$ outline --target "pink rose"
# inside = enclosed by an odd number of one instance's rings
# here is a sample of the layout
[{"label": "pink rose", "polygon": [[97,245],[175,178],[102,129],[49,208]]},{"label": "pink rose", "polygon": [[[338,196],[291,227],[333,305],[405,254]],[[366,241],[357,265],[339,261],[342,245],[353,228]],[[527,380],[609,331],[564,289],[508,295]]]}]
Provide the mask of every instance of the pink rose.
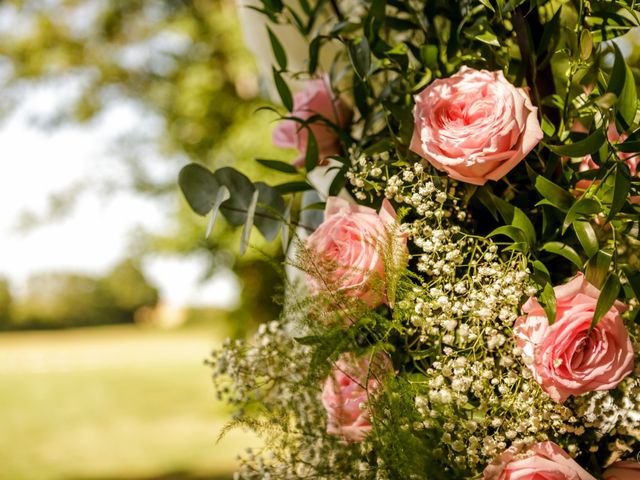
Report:
[{"label": "pink rose", "polygon": [[537,116],[537,108],[533,106],[525,89],[515,87],[506,80],[502,72],[479,71],[463,66],[458,73],[448,78],[436,80],[415,97],[414,128],[410,149],[427,160],[436,168],[446,172],[450,177],[467,183],[482,185],[488,180],[499,180],[517,165],[544,137]]},{"label": "pink rose", "polygon": [[352,354],[343,354],[337,362],[330,376],[325,380],[321,399],[328,416],[327,433],[344,437],[348,441],[361,442],[371,430],[370,415],[367,407],[369,395],[373,393],[380,388],[384,376],[390,376],[394,371],[389,357],[382,353],[377,353],[373,358],[371,362],[367,356],[356,359]]},{"label": "pink rose", "polygon": [[[640,161],[640,153],[635,153],[619,152],[618,154],[621,160],[624,160],[628,166],[632,177],[637,175],[638,164]],[[620,135],[617,130],[614,122],[610,122],[608,129],[608,140],[612,143],[623,143],[627,137],[625,134]],[[599,165],[593,160],[591,155],[586,155],[581,162],[578,171],[583,172],[590,170],[599,169]],[[574,194],[578,197],[582,195],[592,184],[593,180],[584,179],[576,182]],[[631,196],[629,199],[631,203],[640,203],[640,196]],[[586,130],[581,126],[574,130]]]},{"label": "pink rose", "polygon": [[398,231],[395,210],[385,198],[379,214],[371,208],[354,204],[337,197],[329,197],[326,204],[325,220],[306,241],[312,264],[309,268],[306,277],[310,290],[315,293],[322,291],[333,290],[341,292],[348,296],[359,298],[372,308],[386,302],[385,281],[385,252],[389,251],[396,254],[393,260],[399,264],[404,261],[406,249],[406,237]]},{"label": "pink rose", "polygon": [[523,355],[529,362],[534,378],[555,401],[563,402],[570,396],[598,390],[609,390],[614,388],[633,370],[634,354],[631,342],[620,315],[626,307],[618,300],[605,314],[593,330],[589,332],[600,291],[585,280],[580,272],[568,283],[554,288],[557,303],[555,321],[551,326],[542,307],[533,296],[521,308],[526,315],[518,318],[514,328],[517,344],[523,351]]},{"label": "pink rose", "polygon": [[[294,107],[290,115],[305,121],[315,115],[319,115],[340,128],[346,128],[351,121],[352,111],[340,98],[336,97],[331,88],[327,77],[307,81],[303,91],[294,94]],[[301,153],[294,163],[298,166],[302,166],[307,149],[308,137],[308,130],[300,123],[293,120],[284,120],[274,129],[272,139],[274,145],[283,148],[295,148]],[[318,144],[319,156],[321,161],[332,155],[339,154],[341,149],[339,138],[334,129],[325,122],[318,120],[310,124],[310,128],[314,135]]]},{"label": "pink rose", "polygon": [[603,475],[605,480],[640,480],[640,463],[633,461],[620,461],[615,463],[606,470]]},{"label": "pink rose", "polygon": [[516,447],[509,448],[488,466],[483,473],[484,480],[594,480],[596,479],[581,467],[561,448],[553,442],[547,441],[532,445],[522,452]]}]

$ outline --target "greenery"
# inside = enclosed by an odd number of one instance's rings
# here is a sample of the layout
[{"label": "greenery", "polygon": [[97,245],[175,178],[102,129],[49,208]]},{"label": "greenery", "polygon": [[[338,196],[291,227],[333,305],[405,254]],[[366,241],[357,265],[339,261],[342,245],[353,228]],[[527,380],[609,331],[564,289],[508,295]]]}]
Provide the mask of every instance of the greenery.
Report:
[{"label": "greenery", "polygon": [[135,315],[140,309],[154,307],[158,301],[158,291],[145,278],[136,262],[125,259],[102,278],[72,273],[56,272],[32,275],[28,280],[25,296],[18,298],[8,315],[0,318],[0,329],[55,328],[98,325],[118,323],[133,323]]},{"label": "greenery", "polygon": [[212,400],[213,389],[201,361],[210,348],[220,342],[209,327],[169,332],[152,331],[129,326],[117,326],[55,332],[4,333],[0,338],[0,419],[4,432],[0,439],[0,480],[123,479],[163,479],[167,480],[230,479],[237,451],[256,442],[253,436],[237,432],[216,443],[218,433],[226,422],[226,408]]},{"label": "greenery", "polygon": [[[338,21],[329,31],[319,24],[324,5],[305,10],[304,20],[283,3],[264,0],[261,9],[272,22],[291,24],[309,39],[308,71],[290,73],[301,79],[316,75],[318,50],[328,43],[343,45],[334,59],[332,83],[351,99],[359,114],[351,128],[362,130],[358,138],[339,132],[345,154],[332,157],[342,163],[328,193],[335,195],[344,186],[353,190],[345,177],[356,158],[394,147],[394,155],[382,166],[394,173],[394,167],[413,164],[418,158],[408,149],[413,131],[413,96],[436,78],[447,77],[464,65],[491,70],[502,70],[514,85],[529,87],[534,104],[539,107],[545,139],[535,151],[500,183],[480,188],[467,184],[464,195],[475,218],[474,233],[506,235],[516,248],[531,253],[537,280],[543,287],[564,278],[574,265],[585,270],[590,281],[600,288],[611,277],[606,289],[614,289],[621,275],[630,285],[622,291],[627,300],[638,298],[638,273],[629,257],[616,252],[629,250],[627,243],[638,240],[637,207],[628,200],[640,191],[637,177],[628,170],[639,145],[637,80],[618,47],[607,42],[639,25],[637,5],[625,1],[603,2],[467,2],[434,1],[422,6],[375,0],[364,13],[356,10],[349,21]],[[211,174],[196,164],[184,167],[179,182],[193,210],[215,217],[219,208],[232,225],[242,225],[245,231],[255,226],[269,240],[279,225],[287,227],[299,220],[284,212],[283,204],[296,204],[301,191],[313,189],[303,181],[305,174],[315,169],[320,159],[312,141],[304,165],[290,181],[269,190],[261,181],[252,186],[242,173],[228,169]],[[272,34],[272,47],[279,66],[273,70],[283,105],[291,111],[291,93],[282,76],[287,70],[286,52]],[[576,165],[559,168],[564,161],[591,155],[597,169],[579,172]],[[501,216],[497,202],[505,200],[523,214]],[[589,190],[579,197],[570,193],[579,180],[591,180]],[[615,234],[589,220],[602,214]],[[295,119],[304,128],[314,122],[331,123],[315,115],[308,120]],[[623,142],[608,138],[610,128],[629,137]],[[373,202],[379,192],[370,184],[363,193]],[[596,258],[612,258],[617,270],[607,278],[609,263]],[[559,262],[563,269],[548,269],[545,264]],[[339,20],[344,17],[339,5],[332,5]],[[608,55],[613,56],[612,68],[602,60]],[[282,172],[277,162],[265,165]],[[581,123],[588,133],[574,131]],[[350,73],[337,79],[340,68]]]},{"label": "greenery", "polygon": [[[640,125],[637,70],[613,40],[640,26],[639,4],[631,1],[482,0],[322,2],[262,0],[256,9],[264,14],[274,59],[273,80],[283,107],[264,107],[284,122],[299,126],[288,135],[308,135],[303,165],[285,166],[277,156],[260,163],[290,177],[286,183],[267,185],[229,167],[211,170],[195,162],[183,168],[178,181],[193,212],[242,228],[239,250],[244,251],[253,226],[268,240],[279,234],[285,252],[300,222],[302,194],[315,188],[306,180],[328,160],[336,178],[321,198],[347,194],[365,209],[335,198],[327,199],[326,225],[294,245],[298,255],[290,260],[307,274],[307,290],[289,286],[283,318],[260,329],[252,343],[230,342],[210,360],[220,394],[238,408],[234,423],[251,427],[267,439],[267,450],[246,455],[240,478],[480,478],[484,469],[510,446],[526,449],[538,442],[555,442],[583,467],[598,476],[617,458],[637,459],[638,376],[633,367],[639,333],[640,272],[634,251],[640,239],[638,157],[640,150]],[[323,78],[330,87],[325,100],[336,108],[337,96],[354,106],[353,123],[345,129],[296,100],[289,79],[301,81]],[[366,368],[362,378],[342,378],[347,386],[326,388],[346,354],[371,359],[382,351],[393,363],[396,380],[384,381]],[[405,257],[350,216],[388,213],[387,207],[398,213],[400,228],[408,241],[408,264],[391,260]],[[585,343],[618,359],[622,376],[610,384],[584,385],[581,366],[592,360]],[[272,32],[275,24],[292,26],[307,40],[308,53],[303,71],[289,71],[287,43]],[[588,316],[579,318],[555,296],[570,277],[589,291],[573,303],[583,306]],[[340,154],[321,158],[312,127],[327,126],[341,144]],[[531,323],[521,309],[528,297],[542,304]],[[331,46],[335,55],[329,68],[321,68],[317,58]],[[550,391],[565,382],[580,386],[563,397]],[[601,339],[611,328],[621,333],[618,346]],[[364,245],[378,242],[378,251],[368,257]],[[604,404],[612,405],[617,416],[609,423]],[[382,302],[372,302],[376,288],[385,288]],[[494,166],[506,158],[514,161],[502,169]],[[363,415],[369,415],[370,424],[359,430]],[[484,80],[492,86],[469,93]],[[387,226],[389,243],[393,244],[394,226]],[[565,345],[551,337],[561,330]],[[377,284],[366,275],[377,268]],[[316,398],[324,378],[322,403]],[[549,379],[538,373],[548,365]],[[589,364],[585,376],[599,370]]]}]

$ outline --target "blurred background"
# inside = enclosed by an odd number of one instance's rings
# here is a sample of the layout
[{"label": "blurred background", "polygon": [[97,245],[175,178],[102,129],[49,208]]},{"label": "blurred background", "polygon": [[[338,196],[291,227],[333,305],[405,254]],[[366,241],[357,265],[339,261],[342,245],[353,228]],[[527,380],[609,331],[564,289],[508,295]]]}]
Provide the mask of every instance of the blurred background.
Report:
[{"label": "blurred background", "polygon": [[207,221],[190,212],[177,187],[177,172],[189,160],[214,166],[233,165],[255,179],[279,181],[253,159],[275,157],[270,138],[273,114],[254,112],[268,100],[254,58],[245,48],[233,0],[28,0],[0,2],[0,410],[0,479],[230,479],[237,453],[258,441],[238,430],[216,443],[229,412],[216,400],[204,359],[227,336],[241,336],[278,314],[277,296],[280,280],[273,266],[278,254],[276,246],[264,245],[258,235],[251,238],[252,249],[242,258],[236,257],[239,235],[219,221],[208,241],[204,237]]}]

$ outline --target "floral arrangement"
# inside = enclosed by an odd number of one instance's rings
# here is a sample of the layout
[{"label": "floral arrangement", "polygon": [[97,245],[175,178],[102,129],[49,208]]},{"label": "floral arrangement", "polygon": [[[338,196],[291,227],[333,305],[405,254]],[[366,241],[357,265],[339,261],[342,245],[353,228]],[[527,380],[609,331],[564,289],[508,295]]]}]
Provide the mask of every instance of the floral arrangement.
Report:
[{"label": "floral arrangement", "polygon": [[[237,478],[308,479],[640,479],[640,322],[638,299],[640,295],[640,177],[640,120],[636,73],[615,41],[640,22],[640,6],[630,1],[378,0],[342,2],[262,0],[256,7],[269,23],[294,27],[309,45],[305,72],[289,72],[287,50],[270,25],[266,27],[274,57],[273,79],[284,109],[265,107],[280,118],[273,135],[274,145],[298,152],[293,164],[273,159],[257,159],[263,165],[291,176],[291,181],[273,186],[251,181],[230,166],[213,171],[199,164],[186,165],[179,176],[183,193],[195,212],[215,219],[220,212],[231,224],[243,227],[240,251],[246,250],[254,225],[269,242],[279,236],[286,255],[287,287],[283,294],[283,317],[261,327],[252,339],[229,341],[209,359],[219,396],[237,408],[230,425],[251,428],[264,438],[264,449],[244,453]],[[302,86],[293,94],[288,82]]]}]

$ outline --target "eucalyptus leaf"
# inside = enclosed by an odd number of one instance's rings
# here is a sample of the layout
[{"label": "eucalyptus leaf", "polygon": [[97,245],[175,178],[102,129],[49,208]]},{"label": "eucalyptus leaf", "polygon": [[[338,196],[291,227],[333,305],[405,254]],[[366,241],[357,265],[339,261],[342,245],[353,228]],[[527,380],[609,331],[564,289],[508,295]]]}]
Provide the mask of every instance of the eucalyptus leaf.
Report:
[{"label": "eucalyptus leaf", "polygon": [[258,204],[255,211],[255,216],[254,223],[256,227],[267,241],[271,241],[275,239],[282,223],[285,210],[285,204],[281,194],[277,189],[262,182],[256,182],[254,185],[259,193],[258,200]]},{"label": "eucalyptus leaf", "polygon": [[244,225],[246,220],[246,213],[250,205],[252,197],[256,189],[251,181],[244,175],[238,171],[230,167],[224,167],[214,172],[216,179],[220,185],[225,185],[229,190],[231,197],[221,204],[221,211],[223,215],[231,225],[238,226]]},{"label": "eucalyptus leaf", "polygon": [[192,163],[182,168],[179,174],[178,182],[187,202],[194,212],[202,216],[206,215],[213,208],[218,190],[220,185],[212,172],[202,165],[196,163]]},{"label": "eucalyptus leaf", "polygon": [[223,202],[229,199],[231,195],[228,188],[222,184],[218,190],[216,197],[215,202],[212,209],[210,218],[205,235],[205,238],[209,238],[210,235],[215,224],[220,207]]},{"label": "eucalyptus leaf", "polygon": [[254,221],[254,217],[259,195],[259,191],[255,190],[252,195],[247,212],[243,229],[241,237],[241,240],[239,252],[241,256],[245,253],[249,242],[250,236]]}]

